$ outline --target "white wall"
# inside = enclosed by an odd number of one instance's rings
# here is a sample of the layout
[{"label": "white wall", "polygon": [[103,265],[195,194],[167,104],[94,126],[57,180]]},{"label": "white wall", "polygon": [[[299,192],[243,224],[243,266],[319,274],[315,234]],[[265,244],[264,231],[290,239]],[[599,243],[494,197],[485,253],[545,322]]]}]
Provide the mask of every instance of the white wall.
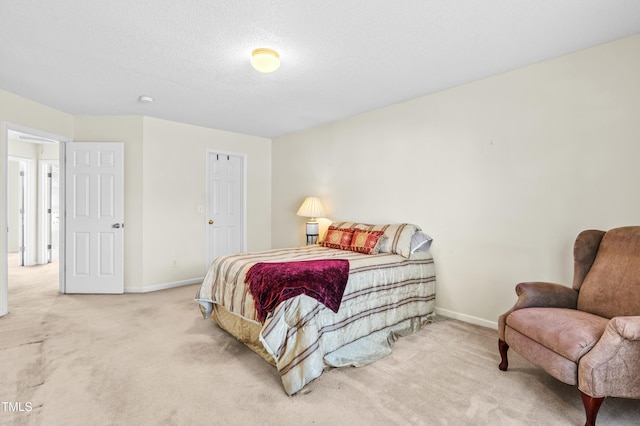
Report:
[{"label": "white wall", "polygon": [[419,225],[435,239],[432,248],[437,270],[437,306],[440,313],[494,327],[498,316],[515,302],[514,285],[519,281],[548,280],[570,285],[572,276],[572,247],[576,234],[585,228],[609,229],[616,226],[640,224],[640,166],[640,34],[628,38],[319,127],[280,137],[273,140],[273,247],[300,245],[304,220],[294,215],[306,195],[320,196],[331,220],[350,220],[374,223],[411,222]]}]

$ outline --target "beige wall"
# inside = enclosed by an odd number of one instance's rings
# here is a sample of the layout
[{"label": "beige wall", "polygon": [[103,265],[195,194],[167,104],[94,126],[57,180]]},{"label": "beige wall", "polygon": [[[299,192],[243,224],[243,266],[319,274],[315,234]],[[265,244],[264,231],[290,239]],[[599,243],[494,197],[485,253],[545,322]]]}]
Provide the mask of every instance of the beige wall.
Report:
[{"label": "beige wall", "polygon": [[419,225],[435,239],[432,248],[438,275],[437,306],[440,313],[494,327],[498,316],[515,302],[514,286],[518,281],[545,280],[570,284],[572,276],[572,244],[577,233],[586,228],[609,229],[616,226],[640,224],[640,198],[637,191],[640,174],[640,35],[624,39],[344,120],[277,138],[273,140],[273,247],[302,244],[304,219],[294,215],[306,195],[320,196],[331,220],[348,220],[381,223],[410,221]]}]

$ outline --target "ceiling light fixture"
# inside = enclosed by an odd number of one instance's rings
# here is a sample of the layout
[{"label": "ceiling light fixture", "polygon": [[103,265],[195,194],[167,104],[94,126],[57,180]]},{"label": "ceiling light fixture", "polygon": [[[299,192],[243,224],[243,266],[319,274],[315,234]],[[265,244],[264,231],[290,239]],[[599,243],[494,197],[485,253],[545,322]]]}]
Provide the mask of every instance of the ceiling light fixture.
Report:
[{"label": "ceiling light fixture", "polygon": [[140,103],[148,104],[153,103],[154,99],[150,96],[145,95],[141,95],[138,100],[139,100]]},{"label": "ceiling light fixture", "polygon": [[280,61],[278,52],[274,50],[266,48],[259,48],[252,51],[251,65],[258,71],[264,73],[270,73],[276,71],[280,66]]}]

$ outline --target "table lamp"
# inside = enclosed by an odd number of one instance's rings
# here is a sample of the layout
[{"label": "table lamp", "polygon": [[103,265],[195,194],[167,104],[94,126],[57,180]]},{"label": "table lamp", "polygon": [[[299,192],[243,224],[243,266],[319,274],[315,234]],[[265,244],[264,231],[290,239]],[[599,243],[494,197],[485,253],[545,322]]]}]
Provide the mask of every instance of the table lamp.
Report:
[{"label": "table lamp", "polygon": [[306,222],[306,230],[307,244],[315,244],[317,241],[319,233],[319,225],[315,218],[322,218],[326,216],[324,209],[320,201],[317,197],[307,197],[297,212],[297,215],[310,218],[310,220]]}]

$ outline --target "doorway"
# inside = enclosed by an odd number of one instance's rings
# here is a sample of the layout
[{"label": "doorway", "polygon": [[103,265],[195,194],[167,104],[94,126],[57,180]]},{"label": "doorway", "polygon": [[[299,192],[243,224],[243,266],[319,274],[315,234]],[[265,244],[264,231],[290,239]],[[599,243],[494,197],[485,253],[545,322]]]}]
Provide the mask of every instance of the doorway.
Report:
[{"label": "doorway", "polygon": [[5,195],[5,214],[7,225],[5,243],[1,245],[0,253],[3,267],[0,285],[0,317],[8,312],[9,299],[11,295],[25,290],[22,286],[26,283],[39,283],[39,286],[31,286],[29,291],[37,291],[41,288],[43,293],[58,292],[61,288],[60,248],[61,244],[60,234],[62,226],[59,207],[64,196],[59,190],[60,186],[61,154],[64,150],[62,142],[66,142],[65,138],[6,122],[2,129],[6,143],[1,151],[5,167],[5,178],[6,185],[0,193]]}]

